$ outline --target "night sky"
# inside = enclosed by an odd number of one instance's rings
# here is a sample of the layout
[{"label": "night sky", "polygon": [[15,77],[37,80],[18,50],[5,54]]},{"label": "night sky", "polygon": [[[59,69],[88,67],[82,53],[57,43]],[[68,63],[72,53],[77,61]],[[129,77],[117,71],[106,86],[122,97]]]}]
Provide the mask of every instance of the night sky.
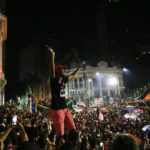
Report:
[{"label": "night sky", "polygon": [[[9,0],[6,6],[6,14],[8,17],[8,38],[6,42],[6,77],[8,81],[8,86],[17,83],[19,78],[19,56],[20,50],[27,47],[38,43],[45,44],[45,41],[50,41],[50,43],[58,43],[60,48],[55,49],[57,58],[62,59],[68,52],[69,54],[71,48],[77,48],[79,57],[82,59],[86,59],[89,63],[94,64],[99,59],[95,59],[95,54],[97,53],[98,49],[96,45],[98,43],[97,38],[97,33],[96,18],[98,6],[97,0],[93,1],[88,0],[81,3],[81,0],[52,1],[52,0],[47,1],[39,0],[17,0],[13,1]],[[150,12],[148,0],[120,0],[120,3],[112,2],[107,2],[105,6],[105,18],[108,37],[111,60],[115,62],[119,62],[121,67],[128,67],[131,71],[127,86],[132,85],[132,87],[142,86],[147,83],[150,73],[148,68],[150,67],[149,56],[143,56],[140,51],[141,50],[141,46],[150,45]],[[144,79],[140,80],[143,75]]]}]

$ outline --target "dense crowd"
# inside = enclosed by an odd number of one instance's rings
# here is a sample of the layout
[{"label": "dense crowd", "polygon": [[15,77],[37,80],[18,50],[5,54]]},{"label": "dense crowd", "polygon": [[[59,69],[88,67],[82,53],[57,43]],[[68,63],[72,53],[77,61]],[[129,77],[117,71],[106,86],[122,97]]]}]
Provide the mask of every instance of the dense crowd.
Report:
[{"label": "dense crowd", "polygon": [[114,137],[119,134],[123,134],[130,135],[140,140],[137,140],[138,144],[139,142],[139,147],[142,149],[148,149],[150,146],[149,140],[150,136],[149,135],[142,132],[142,128],[146,125],[150,124],[150,119],[149,115],[150,111],[148,106],[144,104],[143,103],[140,107],[139,104],[137,107],[143,110],[145,110],[145,114],[141,114],[138,118],[134,119],[125,119],[124,116],[127,112],[122,109],[126,106],[124,105],[115,106],[111,105],[111,110],[112,111],[107,111],[103,112],[103,117],[104,117],[103,121],[98,120],[99,116],[99,109],[95,108],[91,110],[92,109],[87,108],[87,110],[83,111],[82,112],[75,115],[75,120],[77,129],[82,131],[85,135],[89,135],[97,138],[94,140],[98,140],[98,143],[103,143],[105,148],[106,147],[109,149],[111,149],[112,142]]},{"label": "dense crowd", "polygon": [[[92,107],[80,107],[81,111],[76,111],[72,108],[71,112],[74,119],[77,131],[73,131],[69,132],[65,129],[65,135],[60,141],[59,145],[59,149],[66,150],[85,150],[89,149],[93,150],[102,149],[107,150],[116,150],[121,149],[125,148],[125,144],[123,147],[123,143],[126,142],[126,149],[133,149],[134,146],[137,150],[139,146],[141,150],[146,150],[150,149],[150,137],[148,133],[142,132],[142,128],[146,125],[150,124],[150,115],[149,117],[150,110],[148,106],[142,103],[138,103],[140,104],[136,104],[136,107],[143,109],[146,113],[141,114],[137,119],[124,119],[123,115],[124,116],[127,112],[123,110],[126,104],[114,105],[116,104],[108,105],[103,106],[106,108],[112,108],[102,112],[100,108]],[[17,110],[17,107],[5,106],[0,107],[0,143],[1,149],[11,150],[12,149],[29,149],[36,150],[40,149],[51,150],[55,149],[56,139],[55,131],[48,111],[39,112],[35,113],[31,113],[25,110]],[[13,124],[12,119],[14,115],[17,115],[17,125]],[[98,118],[101,112],[103,116],[103,119]],[[115,145],[115,139],[117,144],[118,149],[116,148],[114,149]],[[118,139],[119,142],[117,142],[117,137]],[[122,139],[122,142],[119,140]]]}]

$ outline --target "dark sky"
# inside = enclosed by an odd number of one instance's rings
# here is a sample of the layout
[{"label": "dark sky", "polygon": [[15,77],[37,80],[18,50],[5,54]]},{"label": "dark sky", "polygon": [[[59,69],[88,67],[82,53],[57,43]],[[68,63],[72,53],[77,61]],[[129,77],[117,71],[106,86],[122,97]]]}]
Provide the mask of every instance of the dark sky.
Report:
[{"label": "dark sky", "polygon": [[[78,48],[80,57],[83,58],[86,51],[87,55],[86,59],[90,59],[90,61],[94,60],[93,47],[95,52],[99,50],[95,46],[97,42],[97,38],[96,15],[98,7],[97,5],[97,1],[92,1],[88,0],[81,3],[81,0],[52,1],[52,0],[47,1],[43,0],[16,0],[12,1],[7,2],[6,13],[8,17],[8,39],[6,43],[6,76],[9,82],[9,83],[17,81],[19,77],[18,62],[20,49],[36,44],[47,39],[51,39],[53,41],[58,41],[61,47],[61,51],[56,49],[56,56],[59,55],[64,58],[65,53],[69,52],[69,49],[72,47]],[[140,44],[145,45],[150,45],[150,12],[148,0],[120,0],[120,3],[107,3],[105,7],[105,16],[107,28],[108,38],[109,44],[110,54],[114,56],[114,59],[120,62],[122,67],[125,66],[132,69],[134,73],[130,79],[130,80],[134,79],[134,83],[136,83],[134,74],[140,74],[143,67],[144,67],[146,76],[148,76],[147,69],[148,61],[143,60],[143,58],[137,61],[135,57],[139,57],[139,49],[136,45]],[[141,85],[147,83],[147,78],[145,78]],[[140,80],[140,75],[135,77]]]}]

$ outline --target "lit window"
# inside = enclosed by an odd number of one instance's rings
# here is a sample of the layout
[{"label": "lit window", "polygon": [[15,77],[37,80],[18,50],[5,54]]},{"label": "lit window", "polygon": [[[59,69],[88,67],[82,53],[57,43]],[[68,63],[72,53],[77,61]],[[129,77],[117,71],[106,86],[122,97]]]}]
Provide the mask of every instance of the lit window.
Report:
[{"label": "lit window", "polygon": [[146,54],[145,50],[143,53],[144,54]]}]

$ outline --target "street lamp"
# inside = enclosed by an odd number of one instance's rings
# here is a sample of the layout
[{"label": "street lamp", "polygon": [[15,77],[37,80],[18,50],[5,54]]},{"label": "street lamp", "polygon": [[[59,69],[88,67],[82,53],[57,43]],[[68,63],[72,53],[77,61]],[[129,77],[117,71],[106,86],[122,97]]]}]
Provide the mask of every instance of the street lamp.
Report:
[{"label": "street lamp", "polygon": [[122,72],[128,72],[128,69],[126,68],[121,69],[124,71]]}]

